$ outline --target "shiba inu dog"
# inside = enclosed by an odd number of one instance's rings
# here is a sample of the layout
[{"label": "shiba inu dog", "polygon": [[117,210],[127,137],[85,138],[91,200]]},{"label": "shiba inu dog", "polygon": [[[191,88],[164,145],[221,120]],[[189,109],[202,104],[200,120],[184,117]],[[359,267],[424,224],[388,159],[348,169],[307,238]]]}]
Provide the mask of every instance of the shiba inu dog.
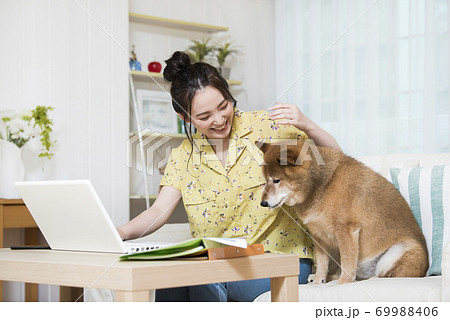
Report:
[{"label": "shiba inu dog", "polygon": [[428,254],[425,239],[415,219],[409,206],[398,190],[384,178],[363,164],[335,149],[312,146],[314,158],[307,152],[311,144],[311,140],[304,140],[295,145],[263,144],[259,147],[264,154],[263,174],[266,182],[260,206],[269,207],[277,207],[283,205],[294,206],[299,218],[307,228],[315,244],[316,262],[316,272],[313,283],[326,283],[329,263],[329,254],[336,249],[340,256],[341,273],[337,284],[373,277],[424,277],[428,269]]}]

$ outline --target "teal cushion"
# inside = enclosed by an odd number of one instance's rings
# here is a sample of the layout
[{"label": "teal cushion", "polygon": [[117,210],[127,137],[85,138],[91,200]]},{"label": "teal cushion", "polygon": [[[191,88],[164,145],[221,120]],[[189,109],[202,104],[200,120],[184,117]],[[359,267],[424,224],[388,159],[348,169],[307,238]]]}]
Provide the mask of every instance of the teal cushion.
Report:
[{"label": "teal cushion", "polygon": [[443,244],[450,241],[450,165],[442,165],[440,166],[399,169],[395,168],[390,168],[391,181],[404,197],[409,204],[418,223],[421,228],[426,240],[429,255],[430,267],[428,271],[429,275],[441,275],[441,265]]}]

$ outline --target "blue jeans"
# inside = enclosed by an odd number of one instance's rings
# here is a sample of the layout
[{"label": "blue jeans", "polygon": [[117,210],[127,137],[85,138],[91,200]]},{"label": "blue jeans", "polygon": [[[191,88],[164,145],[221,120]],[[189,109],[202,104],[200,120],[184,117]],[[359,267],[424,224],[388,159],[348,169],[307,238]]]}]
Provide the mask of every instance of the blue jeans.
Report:
[{"label": "blue jeans", "polygon": [[[270,281],[269,277],[264,279],[259,279],[242,281],[219,283],[185,287],[172,288],[156,290],[156,302],[223,302],[230,301],[249,302],[253,301],[256,297],[265,292],[270,291]],[[302,257],[299,261],[299,284],[303,284],[307,283],[307,279],[311,271],[312,263],[310,259],[303,259]]]}]

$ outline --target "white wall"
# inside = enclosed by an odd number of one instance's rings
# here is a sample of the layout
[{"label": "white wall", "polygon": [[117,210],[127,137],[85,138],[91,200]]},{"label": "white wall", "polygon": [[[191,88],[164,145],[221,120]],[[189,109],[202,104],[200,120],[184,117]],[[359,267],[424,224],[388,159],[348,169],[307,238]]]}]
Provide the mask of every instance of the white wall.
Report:
[{"label": "white wall", "polygon": [[[38,105],[54,106],[55,110],[50,114],[54,120],[55,157],[46,165],[45,179],[90,179],[116,225],[124,224],[129,218],[129,174],[126,165],[126,142],[128,138],[128,55],[119,47],[128,48],[128,2],[124,0],[111,1],[103,0],[78,0],[28,1],[0,0],[0,109],[31,109]],[[23,289],[14,289],[7,283],[8,289],[4,296],[5,300],[23,300]],[[40,294],[42,301],[57,299],[57,291],[43,290],[41,285]],[[118,45],[79,7],[85,8],[116,41]]]}]

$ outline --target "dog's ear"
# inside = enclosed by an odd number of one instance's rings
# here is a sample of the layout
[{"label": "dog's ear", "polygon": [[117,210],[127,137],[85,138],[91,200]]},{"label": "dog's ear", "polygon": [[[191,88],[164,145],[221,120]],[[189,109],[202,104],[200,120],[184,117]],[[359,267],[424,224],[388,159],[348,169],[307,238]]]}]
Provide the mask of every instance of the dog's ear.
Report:
[{"label": "dog's ear", "polygon": [[297,164],[298,155],[298,151],[296,150],[295,146],[283,144],[284,145],[280,145],[280,151],[279,155],[277,155],[276,159],[279,164],[284,166],[286,165],[293,166]]},{"label": "dog's ear", "polygon": [[270,144],[263,142],[259,141],[255,141],[255,144],[263,153],[267,153],[266,152],[270,146]]},{"label": "dog's ear", "polygon": [[287,151],[287,161],[288,165],[296,166],[295,165],[297,164],[298,157],[299,159],[299,154],[297,149],[293,146],[288,146]]}]

